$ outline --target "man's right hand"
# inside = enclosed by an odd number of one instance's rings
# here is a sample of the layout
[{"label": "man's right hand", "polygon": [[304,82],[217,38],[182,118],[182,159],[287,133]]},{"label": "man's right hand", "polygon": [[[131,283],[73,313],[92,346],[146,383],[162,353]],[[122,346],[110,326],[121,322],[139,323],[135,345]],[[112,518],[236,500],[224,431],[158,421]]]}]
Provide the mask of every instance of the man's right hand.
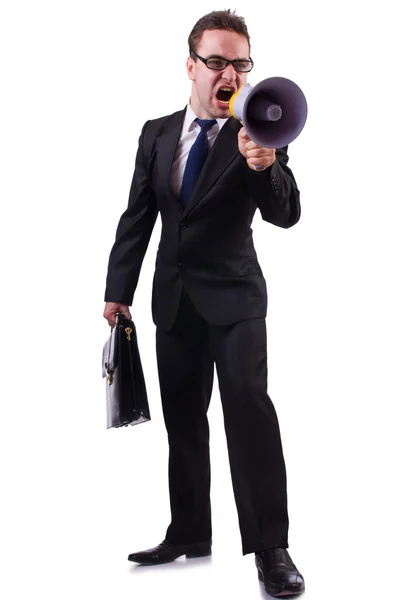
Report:
[{"label": "man's right hand", "polygon": [[116,313],[121,312],[127,318],[131,320],[132,318],[128,306],[123,304],[112,302],[106,302],[104,311],[103,316],[108,322],[111,327],[114,327],[116,324]]}]

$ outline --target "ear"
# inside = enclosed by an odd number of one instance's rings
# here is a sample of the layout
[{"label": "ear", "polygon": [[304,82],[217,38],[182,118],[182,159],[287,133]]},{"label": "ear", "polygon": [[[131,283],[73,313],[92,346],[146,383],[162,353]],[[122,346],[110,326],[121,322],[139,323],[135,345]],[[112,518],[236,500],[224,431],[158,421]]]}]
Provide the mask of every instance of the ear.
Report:
[{"label": "ear", "polygon": [[188,76],[191,81],[194,81],[195,79],[195,72],[196,64],[193,59],[189,56],[187,60],[186,65]]}]

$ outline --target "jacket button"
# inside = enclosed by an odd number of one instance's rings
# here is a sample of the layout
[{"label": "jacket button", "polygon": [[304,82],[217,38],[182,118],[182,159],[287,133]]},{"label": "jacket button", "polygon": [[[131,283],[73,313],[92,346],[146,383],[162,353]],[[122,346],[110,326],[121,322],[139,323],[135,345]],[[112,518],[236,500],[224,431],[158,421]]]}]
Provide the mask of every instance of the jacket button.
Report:
[{"label": "jacket button", "polygon": [[185,263],[182,262],[178,262],[178,266],[177,264],[178,268],[180,268],[182,271],[185,267]]},{"label": "jacket button", "polygon": [[181,229],[186,229],[187,226],[185,222],[180,222],[179,225]]}]

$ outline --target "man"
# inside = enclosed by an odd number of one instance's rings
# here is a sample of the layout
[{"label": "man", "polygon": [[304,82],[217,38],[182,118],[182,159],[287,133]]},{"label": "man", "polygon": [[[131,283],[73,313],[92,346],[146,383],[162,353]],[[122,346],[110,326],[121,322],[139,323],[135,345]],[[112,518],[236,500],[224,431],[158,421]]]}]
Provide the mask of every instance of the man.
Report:
[{"label": "man", "polygon": [[267,392],[266,310],[267,306],[266,286],[253,244],[251,222],[258,207],[263,219],[285,229],[294,225],[300,218],[299,192],[288,164],[287,148],[275,150],[261,147],[250,140],[240,123],[229,112],[229,98],[244,83],[251,68],[250,40],[244,19],[229,11],[214,11],[199,20],[190,34],[187,70],[192,86],[190,101],[185,110],[145,123],[140,138],[128,206],[121,218],[109,260],[104,317],[114,326],[116,312],[122,311],[128,319],[143,260],[157,216],[161,212],[162,227],[153,285],[152,312],[156,330],[156,351],[163,412],[169,443],[169,487],[172,518],[164,540],[157,547],[130,555],[129,560],[148,565],[170,562],[183,555],[189,558],[211,554],[210,464],[207,412],[212,390],[214,369],[216,365],[224,417],[233,488],[238,514],[243,554],[254,553],[259,575],[268,593],[277,596],[300,593],[304,588],[304,581],[288,554],[288,523],[285,467],[276,412]]}]

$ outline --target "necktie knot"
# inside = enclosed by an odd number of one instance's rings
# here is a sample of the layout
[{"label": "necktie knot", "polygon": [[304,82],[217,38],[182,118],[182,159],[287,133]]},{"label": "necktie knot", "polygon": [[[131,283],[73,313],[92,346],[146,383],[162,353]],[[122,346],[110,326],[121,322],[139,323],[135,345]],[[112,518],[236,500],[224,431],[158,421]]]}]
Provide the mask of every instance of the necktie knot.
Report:
[{"label": "necktie knot", "polygon": [[206,133],[217,121],[214,119],[208,120],[210,119],[202,119],[196,118],[195,121],[200,125],[202,132]]}]

